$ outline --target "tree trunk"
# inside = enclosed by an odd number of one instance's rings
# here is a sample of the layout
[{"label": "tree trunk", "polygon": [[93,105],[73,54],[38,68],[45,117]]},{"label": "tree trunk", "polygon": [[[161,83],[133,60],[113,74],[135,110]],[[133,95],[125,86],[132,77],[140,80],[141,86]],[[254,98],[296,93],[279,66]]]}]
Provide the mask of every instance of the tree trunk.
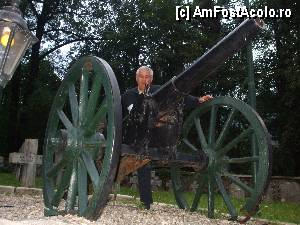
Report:
[{"label": "tree trunk", "polygon": [[45,23],[44,19],[39,19],[37,25],[36,36],[39,40],[39,42],[35,44],[32,48],[32,50],[30,62],[30,68],[28,76],[27,74],[26,85],[24,95],[24,104],[27,105],[29,96],[31,95],[34,89],[34,81],[37,76],[38,76],[39,68],[39,64],[40,62],[39,57],[41,45],[41,42],[44,34],[45,28]]},{"label": "tree trunk", "polygon": [[22,66],[20,65],[17,69],[12,79],[9,84],[10,89],[8,109],[9,111],[9,121],[11,121],[8,132],[8,136],[9,148],[14,151],[15,151],[20,148],[21,144],[22,144],[22,140],[20,136],[20,122],[19,118],[20,106],[20,98],[21,98],[20,94],[21,88],[22,70]]}]

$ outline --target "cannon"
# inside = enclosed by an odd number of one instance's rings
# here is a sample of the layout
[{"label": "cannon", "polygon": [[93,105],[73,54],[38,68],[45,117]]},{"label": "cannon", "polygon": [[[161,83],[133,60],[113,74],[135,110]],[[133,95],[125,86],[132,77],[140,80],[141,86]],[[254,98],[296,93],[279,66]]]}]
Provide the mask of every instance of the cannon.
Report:
[{"label": "cannon", "polygon": [[[128,117],[122,118],[121,96],[116,78],[109,64],[101,58],[90,56],[84,57],[74,64],[65,77],[55,97],[50,113],[45,136],[43,152],[44,208],[45,215],[56,215],[61,212],[75,212],[89,219],[97,220],[106,204],[114,183],[118,183],[128,174],[149,162],[170,168],[172,187],[179,208],[194,211],[198,210],[201,197],[207,192],[208,217],[214,218],[214,203],[219,197],[223,200],[231,219],[247,220],[256,213],[269,181],[272,159],[270,139],[263,121],[253,108],[240,100],[228,97],[218,97],[202,104],[191,112],[184,121],[183,104],[185,97],[201,82],[208,76],[213,76],[217,67],[247,44],[262,29],[263,23],[260,19],[247,19],[196,61],[187,69],[163,85],[153,94],[144,93],[138,103]],[[245,192],[245,201],[240,201],[231,196],[228,188],[231,184]],[[194,185],[194,191],[187,195],[186,190],[188,183]],[[246,181],[236,175],[241,174],[249,174]],[[256,151],[251,151],[250,146],[254,139]]]}]

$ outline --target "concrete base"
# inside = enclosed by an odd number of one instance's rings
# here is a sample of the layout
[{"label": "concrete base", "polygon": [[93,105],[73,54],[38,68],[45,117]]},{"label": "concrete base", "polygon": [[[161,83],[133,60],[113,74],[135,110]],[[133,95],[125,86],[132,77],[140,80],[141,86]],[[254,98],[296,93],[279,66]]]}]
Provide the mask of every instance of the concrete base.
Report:
[{"label": "concrete base", "polygon": [[42,189],[36,188],[18,187],[8,186],[4,186],[0,185],[0,194],[8,194],[23,195],[27,194],[28,195],[42,195]]},{"label": "concrete base", "polygon": [[18,195],[22,195],[26,194],[31,195],[42,195],[42,189],[36,188],[19,187],[18,187],[15,190],[15,194]]},{"label": "concrete base", "polygon": [[11,186],[6,186],[0,185],[0,194],[14,194],[15,190],[15,187]]}]

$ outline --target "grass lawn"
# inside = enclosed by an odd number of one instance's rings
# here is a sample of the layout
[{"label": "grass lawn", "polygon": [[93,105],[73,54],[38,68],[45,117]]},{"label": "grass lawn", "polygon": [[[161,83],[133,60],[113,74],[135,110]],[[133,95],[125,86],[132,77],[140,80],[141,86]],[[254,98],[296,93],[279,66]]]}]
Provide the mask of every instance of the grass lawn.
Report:
[{"label": "grass lawn", "polygon": [[[260,205],[260,209],[255,217],[275,221],[285,222],[292,223],[300,224],[300,204],[291,203],[287,202],[264,202]],[[159,202],[163,203],[176,205],[176,201],[172,192],[162,191],[154,191],[153,194],[153,198],[155,202]],[[16,180],[15,174],[10,173],[6,173],[0,172],[0,185],[15,186],[20,186],[20,182]],[[217,195],[216,198],[215,205],[217,212],[217,216],[222,214],[220,213],[227,213],[227,209],[220,195]],[[121,187],[118,193],[121,194],[139,197],[139,196],[136,190],[133,190],[127,187]],[[202,195],[200,202],[200,209],[207,209],[207,195]],[[239,206],[244,204],[242,200],[234,199],[233,203],[239,210]],[[42,179],[39,177],[37,177],[35,187],[42,188]],[[189,202],[191,202],[193,198],[193,193],[186,193],[186,196]],[[202,214],[206,212],[201,211]]]},{"label": "grass lawn", "polygon": [[[0,185],[9,186],[13,186],[17,187],[21,186],[20,181],[17,180],[15,174],[11,173],[8,173],[0,172]],[[35,187],[38,188],[42,188],[43,184],[42,179],[41,177],[36,177],[35,184],[36,182]]]},{"label": "grass lawn", "polygon": [[[272,201],[274,202],[264,202],[260,205],[260,209],[255,217],[275,221],[293,223],[300,224],[300,204],[291,203],[287,202],[278,202]],[[157,192],[153,192],[153,198],[155,202],[159,202],[176,205],[176,202],[174,197],[173,192],[159,191],[155,191]],[[216,195],[215,207],[217,211],[217,215],[221,216],[221,213],[228,213],[227,209],[224,202],[220,195]],[[121,194],[129,195],[138,197],[138,192],[126,187],[121,187],[121,190],[118,192]],[[200,202],[200,209],[207,209],[207,195],[202,195]],[[233,204],[239,209],[242,204],[243,206],[243,200],[234,199]],[[193,198],[193,193],[186,193],[187,198],[190,203]],[[201,213],[207,213],[201,211]]]}]

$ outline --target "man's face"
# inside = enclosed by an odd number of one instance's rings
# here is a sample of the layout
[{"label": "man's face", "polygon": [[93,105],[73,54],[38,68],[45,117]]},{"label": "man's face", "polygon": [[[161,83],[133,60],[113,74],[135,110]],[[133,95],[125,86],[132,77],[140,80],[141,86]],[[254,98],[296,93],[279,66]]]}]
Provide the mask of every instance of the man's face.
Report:
[{"label": "man's face", "polygon": [[147,86],[151,85],[153,78],[153,76],[151,76],[150,72],[146,70],[140,70],[138,74],[136,76],[136,80],[138,87],[138,88],[140,91],[144,91],[145,87],[146,86]]}]

